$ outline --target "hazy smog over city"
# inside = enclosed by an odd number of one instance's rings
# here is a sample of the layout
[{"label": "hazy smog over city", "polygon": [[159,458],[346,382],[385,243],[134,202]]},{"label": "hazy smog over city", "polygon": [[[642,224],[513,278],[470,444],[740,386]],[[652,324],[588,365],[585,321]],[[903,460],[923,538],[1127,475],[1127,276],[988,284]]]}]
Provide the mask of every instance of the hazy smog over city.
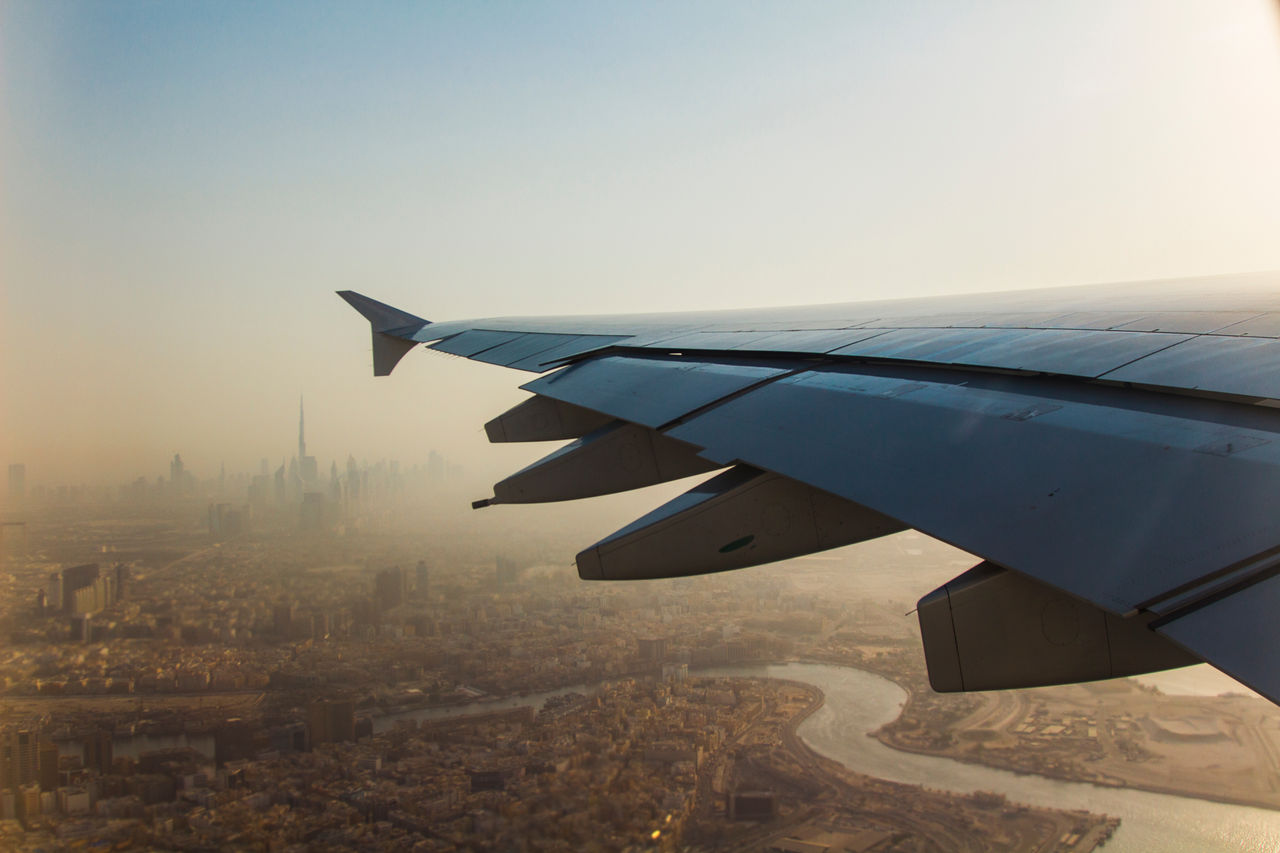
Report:
[{"label": "hazy smog over city", "polygon": [[1280,21],[1265,0],[1024,3],[290,3],[0,0],[0,530],[0,850],[827,851],[1236,851],[1280,848],[1280,708],[1207,665],[1136,678],[979,693],[934,693],[927,678],[915,603],[979,560],[914,530],[778,563],[711,575],[613,583],[580,580],[574,555],[696,484],[691,479],[583,501],[471,509],[501,479],[555,449],[546,443],[489,443],[483,424],[526,399],[532,375],[415,348],[388,377],[373,377],[369,325],[334,293],[351,289],[428,319],[764,308],[1280,269]]}]

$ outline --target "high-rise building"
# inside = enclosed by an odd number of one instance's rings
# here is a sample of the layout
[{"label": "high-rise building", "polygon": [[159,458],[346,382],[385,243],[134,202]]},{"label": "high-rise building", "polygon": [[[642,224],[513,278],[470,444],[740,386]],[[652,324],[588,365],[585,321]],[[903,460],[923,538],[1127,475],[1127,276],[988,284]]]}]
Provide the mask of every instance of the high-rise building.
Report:
[{"label": "high-rise building", "polygon": [[346,464],[346,475],[348,492],[350,499],[355,499],[359,496],[360,470],[359,466],[353,456],[349,454]]},{"label": "high-rise building", "polygon": [[438,482],[444,479],[445,475],[445,463],[444,458],[434,449],[429,452],[427,464],[427,478],[433,482]]},{"label": "high-rise building", "polygon": [[682,683],[686,681],[688,677],[688,663],[665,663],[662,667],[662,676],[664,681]]},{"label": "high-rise building", "polygon": [[60,572],[55,572],[50,574],[47,582],[47,606],[51,612],[62,612],[64,609],[64,603],[62,591],[62,576]]},{"label": "high-rise building", "polygon": [[17,816],[24,828],[30,828],[32,823],[41,816],[40,786],[33,782],[17,787]]},{"label": "high-rise building", "polygon": [[303,401],[300,396],[299,421],[298,457],[298,473],[303,485],[309,487],[315,484],[318,478],[318,467],[316,458],[306,454],[305,432],[305,423]]},{"label": "high-rise building", "polygon": [[0,790],[22,786],[38,781],[39,753],[39,731],[35,728],[12,728],[0,733]]},{"label": "high-rise building", "polygon": [[274,500],[277,505],[283,505],[287,502],[286,481],[286,467],[283,460],[281,466],[274,472]]},{"label": "high-rise building", "polygon": [[415,570],[415,595],[420,598],[427,597],[429,590],[429,569],[425,560],[419,560]]},{"label": "high-rise building", "polygon": [[61,583],[64,612],[69,615],[91,614],[112,606],[117,601],[115,573],[101,574],[97,563],[73,567],[63,570]]},{"label": "high-rise building", "polygon": [[230,503],[210,503],[207,509],[207,522],[210,535],[216,539],[226,539],[240,535],[244,530],[244,519],[248,512],[234,508]]},{"label": "high-rise building", "polygon": [[25,464],[21,463],[14,463],[9,465],[8,470],[8,497],[11,502],[17,503],[22,502],[25,498]]},{"label": "high-rise building", "polygon": [[250,759],[267,746],[265,732],[255,723],[241,719],[233,719],[225,722],[213,730],[215,766],[223,767],[229,762]]},{"label": "high-rise building", "polygon": [[325,497],[323,493],[315,491],[306,491],[303,496],[300,511],[300,527],[305,530],[318,530],[323,528],[325,524]]},{"label": "high-rise building", "polygon": [[512,558],[500,555],[496,556],[496,581],[499,586],[504,586],[512,584],[518,581],[521,570],[521,566],[519,562]]},{"label": "high-rise building", "polygon": [[125,601],[127,585],[130,575],[129,565],[125,563],[118,563],[115,567],[116,582],[115,591],[116,601]]},{"label": "high-rise building", "polygon": [[59,761],[60,755],[57,744],[50,740],[41,737],[38,746],[38,783],[43,792],[55,791],[59,785]]},{"label": "high-rise building", "polygon": [[269,505],[271,492],[269,475],[261,474],[253,477],[250,482],[248,489],[249,506],[258,511],[262,511]]},{"label": "high-rise building", "polygon": [[354,703],[348,700],[321,700],[310,704],[308,708],[308,725],[311,745],[333,742],[351,742],[355,740]]},{"label": "high-rise building", "polygon": [[71,616],[69,622],[69,637],[72,642],[81,642],[86,643],[91,642],[93,622],[92,615],[88,613],[80,613]]},{"label": "high-rise building", "polygon": [[662,662],[666,656],[666,640],[662,638],[637,638],[637,652],[640,660],[650,662]]},{"label": "high-rise building", "polygon": [[389,610],[403,603],[405,590],[405,573],[397,566],[378,573],[375,577],[374,597],[380,610]]},{"label": "high-rise building", "polygon": [[175,496],[179,496],[183,494],[185,482],[185,472],[184,465],[179,454],[175,453],[170,465],[170,481],[169,485],[171,492]]},{"label": "high-rise building", "polygon": [[112,733],[108,730],[95,730],[84,739],[82,748],[83,754],[83,765],[87,768],[92,768],[105,775],[111,772],[114,755]]},{"label": "high-rise building", "polygon": [[100,578],[99,566],[96,562],[67,568],[62,571],[61,587],[62,609],[68,615],[75,613],[76,592],[91,586]]}]

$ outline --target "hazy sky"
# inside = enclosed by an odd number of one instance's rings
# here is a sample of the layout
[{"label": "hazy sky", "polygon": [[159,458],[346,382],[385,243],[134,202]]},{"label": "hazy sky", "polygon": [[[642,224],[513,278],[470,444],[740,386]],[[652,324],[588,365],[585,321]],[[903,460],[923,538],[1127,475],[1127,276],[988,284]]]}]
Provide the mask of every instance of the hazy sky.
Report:
[{"label": "hazy sky", "polygon": [[3,315],[0,462],[25,461],[30,482],[117,482],[164,473],[175,450],[199,476],[277,462],[294,448],[298,394],[307,396],[310,448],[326,467],[333,457],[423,459],[432,446],[485,470],[510,468],[531,451],[486,447],[479,424],[522,396],[511,389],[529,375],[416,352],[388,380],[371,378],[367,325],[332,292],[352,288],[434,320],[487,315],[741,307],[1280,268],[1280,32],[1266,0],[1099,2],[465,3],[1,2],[0,311]]}]

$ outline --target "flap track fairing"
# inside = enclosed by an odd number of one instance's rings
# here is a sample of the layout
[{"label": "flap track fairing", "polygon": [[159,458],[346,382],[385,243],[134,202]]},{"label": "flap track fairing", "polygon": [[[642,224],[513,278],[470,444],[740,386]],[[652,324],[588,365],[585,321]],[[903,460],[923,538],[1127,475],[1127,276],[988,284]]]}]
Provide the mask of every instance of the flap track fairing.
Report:
[{"label": "flap track fairing", "polygon": [[578,572],[583,579],[602,580],[667,578],[739,569],[876,538],[905,529],[902,524],[875,511],[787,478],[739,465],[711,479],[648,514],[577,555]]}]

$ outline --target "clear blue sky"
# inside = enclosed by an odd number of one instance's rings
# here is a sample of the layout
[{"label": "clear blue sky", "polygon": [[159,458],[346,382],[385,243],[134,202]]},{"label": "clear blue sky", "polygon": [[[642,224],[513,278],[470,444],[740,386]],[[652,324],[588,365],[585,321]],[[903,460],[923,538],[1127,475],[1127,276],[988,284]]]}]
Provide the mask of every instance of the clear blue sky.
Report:
[{"label": "clear blue sky", "polygon": [[247,469],[291,450],[298,393],[307,394],[311,447],[323,461],[347,454],[419,461],[432,446],[477,465],[501,468],[519,451],[485,448],[478,424],[519,398],[516,373],[415,352],[389,380],[370,377],[366,326],[331,291],[352,288],[433,319],[506,314],[635,311],[802,303],[1280,268],[1280,29],[1266,0],[1105,2],[498,3],[2,2],[0,6],[0,334],[0,462],[26,461],[33,482],[112,482],[161,473],[174,450],[199,474]]}]

